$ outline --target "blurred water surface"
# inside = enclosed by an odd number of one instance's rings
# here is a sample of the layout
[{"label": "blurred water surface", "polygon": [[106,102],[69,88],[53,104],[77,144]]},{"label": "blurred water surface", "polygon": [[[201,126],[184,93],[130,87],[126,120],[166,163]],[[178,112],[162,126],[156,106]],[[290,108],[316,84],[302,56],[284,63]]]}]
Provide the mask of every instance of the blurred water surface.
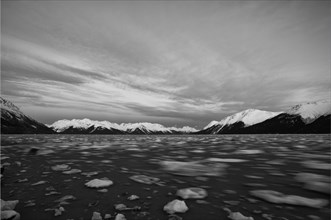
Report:
[{"label": "blurred water surface", "polygon": [[[178,189],[189,187],[200,187],[208,192],[207,198],[185,200],[189,210],[185,213],[177,215],[185,219],[227,219],[230,212],[238,212],[255,219],[313,219],[330,219],[330,204],[313,207],[315,201],[330,202],[330,135],[168,135],[1,135],[1,161],[4,171],[1,181],[2,189],[1,198],[5,200],[19,200],[16,210],[21,214],[21,219],[91,219],[93,212],[98,211],[104,216],[107,212],[113,216],[120,212],[114,209],[115,204],[123,203],[129,207],[140,206],[140,210],[121,211],[129,219],[166,219],[171,218],[163,210],[163,206],[177,198],[176,193]],[[255,195],[256,190],[263,192],[275,191],[287,195],[300,196],[301,203],[295,204],[276,203]],[[86,187],[85,183],[95,178],[107,178],[115,183],[101,191]],[[135,181],[135,177],[144,175],[152,179],[149,185],[144,178],[141,182]],[[60,216],[54,216],[54,210],[62,205],[65,210]],[[59,200],[65,196],[73,196],[64,203],[59,204]],[[127,199],[131,195],[138,195],[139,199],[131,201]],[[57,171],[54,167],[61,168]]]}]

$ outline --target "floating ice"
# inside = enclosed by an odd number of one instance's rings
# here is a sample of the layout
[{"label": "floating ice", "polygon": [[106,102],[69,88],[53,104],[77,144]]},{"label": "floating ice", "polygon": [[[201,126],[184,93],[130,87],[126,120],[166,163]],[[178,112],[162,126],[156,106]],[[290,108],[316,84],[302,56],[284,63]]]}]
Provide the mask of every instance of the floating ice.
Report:
[{"label": "floating ice", "polygon": [[128,178],[132,179],[131,180],[141,183],[147,184],[151,184],[159,182],[160,179],[158,178],[148,176],[144,175],[135,175]]},{"label": "floating ice", "polygon": [[115,220],[126,220],[125,216],[122,214],[120,213],[115,216]]},{"label": "floating ice", "polygon": [[299,196],[295,195],[286,195],[282,193],[276,191],[268,190],[252,190],[254,191],[250,191],[250,194],[256,197],[272,203],[281,204],[297,205],[301,206],[305,206],[315,208],[321,208],[328,204],[328,201],[324,199],[312,199]]},{"label": "floating ice", "polygon": [[255,149],[241,149],[243,150],[238,150],[234,153],[239,154],[256,154],[265,153],[261,150]]},{"label": "floating ice", "polygon": [[190,162],[170,161],[161,161],[160,164],[163,168],[165,170],[171,173],[176,175],[189,176],[219,176],[223,174],[224,168],[228,166],[227,165],[219,163],[214,163],[205,165],[198,162]]},{"label": "floating ice", "polygon": [[234,163],[244,162],[248,161],[243,159],[227,158],[208,158],[207,161],[214,162],[219,162],[230,163]]},{"label": "floating ice", "polygon": [[113,183],[111,180],[105,179],[94,179],[90,181],[86,183],[85,182],[85,186],[92,188],[98,188],[107,187],[114,184]]},{"label": "floating ice", "polygon": [[331,164],[329,163],[325,163],[314,160],[307,160],[309,161],[304,161],[303,160],[302,165],[308,168],[314,169],[331,170]]},{"label": "floating ice", "polygon": [[247,217],[243,215],[239,212],[231,212],[228,217],[233,220],[254,220],[254,218],[252,217]]},{"label": "floating ice", "polygon": [[30,185],[33,186],[44,184],[48,182],[46,181],[41,181],[37,182]]},{"label": "floating ice", "polygon": [[132,195],[130,196],[126,199],[133,201],[134,200],[138,200],[139,198],[140,197],[136,195]]},{"label": "floating ice", "polygon": [[100,213],[98,212],[93,212],[93,216],[92,216],[91,220],[102,220],[102,217]]},{"label": "floating ice", "polygon": [[184,212],[188,211],[188,207],[186,205],[184,201],[179,200],[175,199],[177,200],[174,200],[165,205],[163,209],[164,211],[170,214],[179,213],[186,213]]},{"label": "floating ice", "polygon": [[2,211],[7,210],[11,210],[15,209],[16,206],[19,202],[19,200],[5,201],[1,199],[1,209]]},{"label": "floating ice", "polygon": [[1,220],[20,220],[20,214],[17,212],[13,210],[4,210],[6,211],[1,211]]},{"label": "floating ice", "polygon": [[60,165],[56,165],[51,167],[52,170],[57,171],[65,171],[70,169],[70,167],[66,164],[62,164]]},{"label": "floating ice", "polygon": [[207,191],[201,188],[195,187],[190,187],[192,188],[187,188],[181,189],[177,191],[176,195],[184,199],[202,199],[208,196]]},{"label": "floating ice", "polygon": [[67,171],[61,172],[64,174],[74,174],[79,173],[82,171],[78,169],[72,169]]},{"label": "floating ice", "polygon": [[310,173],[298,173],[295,177],[296,180],[304,183],[304,188],[306,189],[324,193],[330,194],[331,187],[330,178],[330,177],[322,175]]}]

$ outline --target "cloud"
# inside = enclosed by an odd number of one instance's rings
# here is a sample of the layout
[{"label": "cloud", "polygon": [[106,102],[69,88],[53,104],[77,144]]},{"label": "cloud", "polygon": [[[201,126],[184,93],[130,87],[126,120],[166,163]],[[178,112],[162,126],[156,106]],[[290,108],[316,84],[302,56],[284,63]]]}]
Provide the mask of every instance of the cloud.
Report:
[{"label": "cloud", "polygon": [[[218,120],[227,115],[249,108],[258,107],[267,110],[280,111],[286,105],[295,104],[306,99],[314,99],[329,93],[330,51],[328,22],[331,17],[328,10],[329,2],[231,2],[225,1],[195,2],[124,2],[74,2],[57,1],[53,2],[11,2],[5,1],[2,10],[2,32],[1,51],[2,93],[38,117],[38,112],[46,123],[65,117],[74,118],[79,111],[79,116],[100,119],[110,116],[112,120],[142,120],[167,123],[206,125],[209,120]],[[55,109],[60,113],[56,116],[46,116],[54,113]]]}]

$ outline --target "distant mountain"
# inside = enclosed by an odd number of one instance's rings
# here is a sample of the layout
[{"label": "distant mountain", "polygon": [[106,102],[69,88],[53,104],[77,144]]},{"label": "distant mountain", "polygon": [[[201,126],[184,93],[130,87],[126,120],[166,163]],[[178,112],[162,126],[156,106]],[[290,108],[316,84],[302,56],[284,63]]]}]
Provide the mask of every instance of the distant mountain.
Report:
[{"label": "distant mountain", "polygon": [[170,127],[165,127],[161,124],[151,123],[143,122],[145,123],[121,123],[123,124],[112,123],[108,121],[98,121],[87,119],[75,119],[69,120],[63,119],[65,120],[59,120],[48,126],[56,132],[58,133],[75,134],[175,134],[190,133],[198,131],[193,128],[186,126],[182,128]]},{"label": "distant mountain", "polygon": [[200,131],[197,133],[206,134],[215,134],[234,133],[246,127],[251,126],[255,124],[257,124],[270,118],[272,118],[282,113],[283,112],[275,112],[263,111],[256,109],[248,109],[243,111],[242,111],[227,117],[220,121],[213,121],[211,122],[205,127]]},{"label": "distant mountain", "polygon": [[52,129],[49,128],[43,124],[38,122],[22,113],[19,108],[9,101],[4,99],[0,97],[1,107],[1,133],[4,134],[47,134],[54,133]]},{"label": "distant mountain", "polygon": [[330,133],[330,127],[331,103],[327,100],[322,100],[320,101],[303,103],[292,107],[288,110],[284,112],[276,112],[270,113],[262,111],[249,109],[235,114],[226,118],[219,122],[213,121],[202,130],[197,133],[204,134],[262,134],[279,133],[283,134],[292,133]]},{"label": "distant mountain", "polygon": [[319,100],[321,101],[309,102],[297,105],[294,106],[287,111],[285,112],[291,115],[300,115],[305,123],[310,123],[314,121],[318,118],[322,116],[326,116],[331,114],[331,102],[327,100]]}]

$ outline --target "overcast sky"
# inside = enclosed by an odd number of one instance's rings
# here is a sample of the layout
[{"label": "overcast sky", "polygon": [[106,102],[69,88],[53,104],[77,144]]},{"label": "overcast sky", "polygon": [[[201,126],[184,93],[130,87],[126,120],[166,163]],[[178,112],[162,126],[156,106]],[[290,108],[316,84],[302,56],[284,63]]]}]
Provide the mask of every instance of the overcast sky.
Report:
[{"label": "overcast sky", "polygon": [[278,111],[301,102],[330,98],[330,29],[331,5],[330,1],[315,1],[308,1],[112,1],[35,1],[1,1],[1,92],[3,97],[8,99],[20,107],[23,112],[44,123],[51,123],[58,119],[88,118],[98,120],[108,120],[114,122],[138,122],[145,121],[177,126],[188,125],[201,128],[213,120],[219,120],[228,115],[249,108]]}]

